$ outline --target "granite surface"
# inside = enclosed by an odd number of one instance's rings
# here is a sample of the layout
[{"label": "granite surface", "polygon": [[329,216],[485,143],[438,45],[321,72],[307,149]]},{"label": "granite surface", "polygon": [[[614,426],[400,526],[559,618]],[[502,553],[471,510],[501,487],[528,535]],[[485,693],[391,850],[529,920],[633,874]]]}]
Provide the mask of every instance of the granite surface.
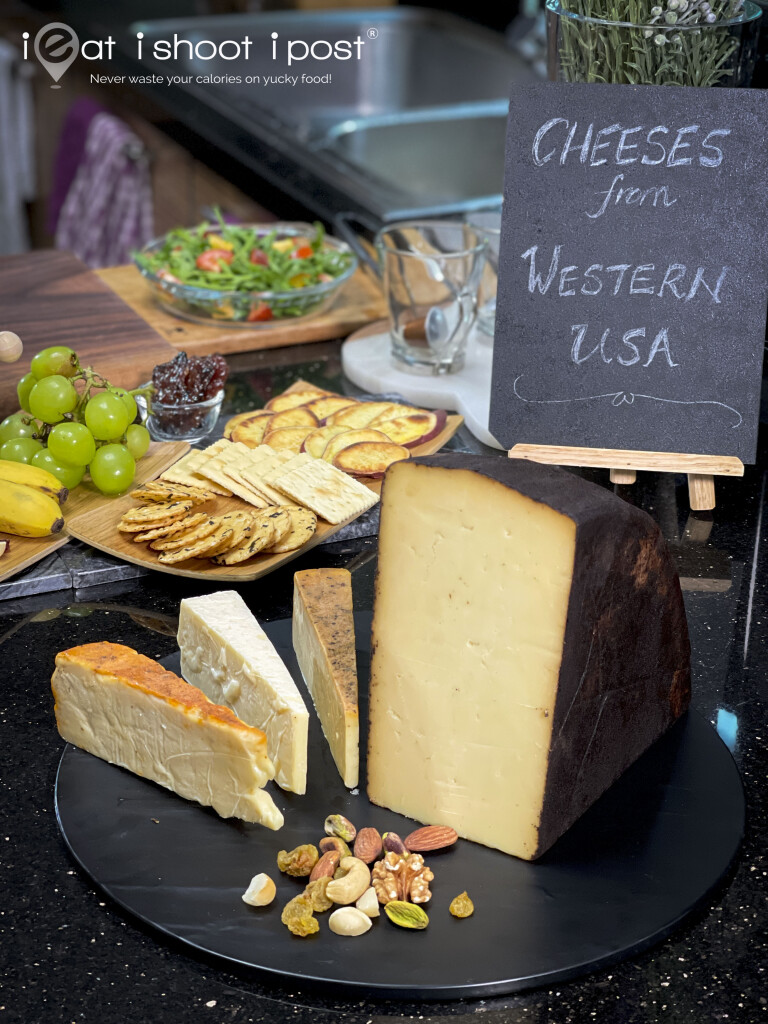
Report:
[{"label": "granite surface", "polygon": [[[646,952],[575,981],[500,999],[436,1004],[359,1000],[265,981],[256,974],[204,959],[134,921],[102,894],[69,857],[56,825],[53,798],[56,770],[63,746],[55,728],[49,682],[56,651],[84,642],[113,639],[159,659],[174,651],[179,599],[209,589],[195,581],[158,574],[0,601],[0,816],[0,864],[4,894],[0,906],[0,1021],[52,1024],[132,1024],[136,1022],[243,1024],[286,1021],[373,1024],[394,1016],[433,1022],[476,1019],[507,1024],[556,1024],[680,1022],[746,1024],[768,1021],[768,739],[766,671],[768,664],[768,518],[764,513],[768,451],[763,437],[759,466],[748,468],[745,478],[718,485],[718,506],[712,515],[689,513],[684,477],[641,473],[636,487],[621,489],[622,496],[648,510],[659,522],[679,563],[692,639],[695,707],[716,728],[733,753],[746,789],[748,817],[743,847],[728,882],[666,940]],[[298,562],[239,589],[254,613],[266,621],[289,616],[294,569],[342,565],[352,570],[357,608],[371,608],[376,543],[369,537],[348,539],[309,552]],[[337,347],[324,345],[291,352],[275,370],[276,353],[234,359],[225,415],[267,398],[300,375],[330,387],[340,387]],[[608,486],[608,473],[594,472],[589,476]],[[475,447],[464,435],[456,445]]]}]

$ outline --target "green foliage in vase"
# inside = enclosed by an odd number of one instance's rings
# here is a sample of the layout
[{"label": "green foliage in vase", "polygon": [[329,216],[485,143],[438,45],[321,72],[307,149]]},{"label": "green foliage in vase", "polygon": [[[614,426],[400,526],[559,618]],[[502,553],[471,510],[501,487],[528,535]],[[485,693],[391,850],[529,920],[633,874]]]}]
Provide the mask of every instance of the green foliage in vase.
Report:
[{"label": "green foliage in vase", "polygon": [[[737,83],[742,21],[728,27],[722,21],[743,18],[743,0],[664,0],[663,6],[650,0],[562,0],[559,19],[559,53],[561,77],[572,82],[698,86],[732,85]],[[601,19],[604,23],[579,20],[568,13],[591,19]]]}]

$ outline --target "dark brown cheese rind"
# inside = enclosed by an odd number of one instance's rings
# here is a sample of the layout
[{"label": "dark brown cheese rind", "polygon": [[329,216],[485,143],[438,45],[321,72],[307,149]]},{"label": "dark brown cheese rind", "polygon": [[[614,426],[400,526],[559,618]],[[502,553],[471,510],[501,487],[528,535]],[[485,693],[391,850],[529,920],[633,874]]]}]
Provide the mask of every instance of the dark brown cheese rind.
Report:
[{"label": "dark brown cheese rind", "polygon": [[[414,458],[409,464],[470,471],[481,474],[569,517],[576,525],[576,549],[545,791],[536,857],[541,856],[586,810],[690,705],[690,646],[683,600],[676,568],[658,526],[650,516],[603,488],[561,469],[521,460],[458,454]],[[382,515],[386,515],[386,502],[382,501]]]}]

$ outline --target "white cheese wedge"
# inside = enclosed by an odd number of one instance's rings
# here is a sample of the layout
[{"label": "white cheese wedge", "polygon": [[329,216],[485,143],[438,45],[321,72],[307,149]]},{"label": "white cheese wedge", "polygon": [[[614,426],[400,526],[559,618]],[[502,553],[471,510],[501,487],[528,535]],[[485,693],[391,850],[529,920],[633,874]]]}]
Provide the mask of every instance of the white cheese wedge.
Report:
[{"label": "white cheese wedge", "polygon": [[358,687],[351,580],[351,574],[346,569],[314,569],[297,572],[294,576],[293,643],[298,663],[311,696],[335,762],[345,786],[355,789],[359,780],[359,728]]},{"label": "white cheese wedge", "polygon": [[241,720],[265,732],[269,756],[274,763],[276,783],[285,790],[300,794],[306,792],[308,725],[308,711],[291,676],[271,642],[238,593],[234,591],[222,591],[217,593],[181,600],[178,639],[181,654],[181,671],[186,680],[199,688],[212,700],[232,709]]},{"label": "white cheese wedge", "polygon": [[185,798],[213,808],[221,817],[236,817],[279,830],[284,818],[262,787],[274,776],[264,733],[239,721],[229,709],[212,704],[205,695],[156,663],[123,645],[93,642],[58,654],[52,682],[58,731],[65,740],[101,758],[151,780]]}]

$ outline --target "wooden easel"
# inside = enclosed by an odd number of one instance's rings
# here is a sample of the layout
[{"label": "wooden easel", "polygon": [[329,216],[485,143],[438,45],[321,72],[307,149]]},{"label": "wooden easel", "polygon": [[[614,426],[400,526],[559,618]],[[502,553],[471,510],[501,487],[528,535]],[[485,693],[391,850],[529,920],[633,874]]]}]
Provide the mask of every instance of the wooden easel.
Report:
[{"label": "wooden easel", "polygon": [[637,470],[679,473],[687,474],[690,506],[693,511],[707,511],[715,508],[714,476],[740,477],[744,475],[744,464],[737,457],[651,452],[628,450],[518,444],[508,451],[509,458],[520,458],[553,465],[609,468],[611,483],[628,485],[635,483]]}]

